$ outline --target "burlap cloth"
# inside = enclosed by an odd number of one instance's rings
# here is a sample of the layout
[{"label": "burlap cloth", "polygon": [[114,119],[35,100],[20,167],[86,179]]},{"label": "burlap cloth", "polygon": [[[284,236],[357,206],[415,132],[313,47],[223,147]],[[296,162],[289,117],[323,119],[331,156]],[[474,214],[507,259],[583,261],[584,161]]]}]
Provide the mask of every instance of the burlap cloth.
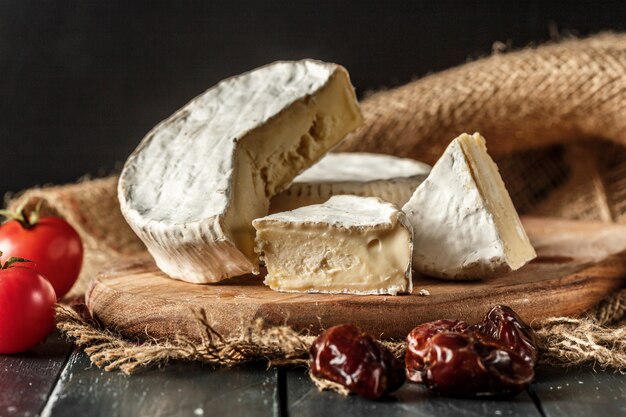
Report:
[{"label": "burlap cloth", "polygon": [[[497,161],[513,200],[520,212],[576,219],[590,219],[608,222],[626,222],[626,48],[626,35],[604,34],[582,40],[568,40],[513,52],[501,53],[420,79],[393,90],[377,92],[362,101],[366,124],[347,138],[337,149],[344,151],[370,151],[410,157],[433,164],[451,139],[461,133],[479,131],[487,138],[489,151]],[[205,331],[205,340],[200,346],[181,337],[171,341],[128,341],[71,309],[59,307],[59,327],[83,347],[98,366],[130,372],[139,366],[175,359],[187,359],[227,365],[263,358],[279,363],[301,360],[313,337],[296,333],[287,327],[264,328],[263,323],[249,323],[240,336],[224,339],[213,331],[202,312],[198,312],[198,323]],[[37,200],[44,200],[44,211],[64,216],[81,233],[85,246],[85,262],[80,278],[71,295],[79,295],[97,271],[120,258],[144,253],[144,247],[121,217],[116,196],[116,177],[110,177],[69,185],[28,190],[8,204],[14,208],[25,200],[34,205]],[[622,290],[580,318],[553,318],[535,324],[545,363],[567,365],[586,363],[626,371],[626,325],[624,318],[626,291]],[[403,343],[388,342],[399,355],[403,352]]]}]

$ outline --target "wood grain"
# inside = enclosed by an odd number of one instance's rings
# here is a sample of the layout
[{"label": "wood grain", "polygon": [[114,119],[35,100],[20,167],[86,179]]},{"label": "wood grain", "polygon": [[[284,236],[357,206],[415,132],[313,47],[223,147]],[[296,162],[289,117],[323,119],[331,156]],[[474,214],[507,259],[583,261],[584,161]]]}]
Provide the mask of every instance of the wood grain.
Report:
[{"label": "wood grain", "polygon": [[626,376],[613,371],[595,371],[589,367],[564,369],[554,368],[539,368],[536,377],[536,381],[531,387],[531,393],[536,396],[546,417],[595,416],[626,416]]},{"label": "wood grain", "polygon": [[[247,276],[235,278],[218,285],[196,285],[170,279],[158,270],[151,260],[141,259],[105,271],[93,280],[86,294],[87,303],[93,315],[106,325],[129,337],[173,338],[178,333],[195,339],[199,335],[192,310],[202,308],[209,313],[216,330],[225,335],[235,331],[242,325],[260,317],[270,324],[288,324],[297,329],[306,329],[315,332],[339,323],[351,322],[382,338],[402,338],[418,323],[448,317],[477,322],[490,307],[498,303],[510,305],[528,322],[551,316],[578,314],[593,306],[606,295],[623,286],[626,273],[626,226],[588,222],[578,222],[541,218],[524,218],[524,224],[539,257],[518,271],[493,279],[471,282],[448,282],[420,276],[414,277],[414,294],[402,296],[367,296],[312,294],[292,294],[276,292],[263,285],[261,277]],[[419,289],[428,289],[430,296],[418,296]]]},{"label": "wood grain", "polygon": [[26,352],[12,355],[0,355],[0,417],[7,416],[16,417],[21,416],[25,417],[38,415],[44,406],[49,394],[52,390],[71,350],[71,344],[63,339],[58,332],[53,332],[45,342]]},{"label": "wood grain", "polygon": [[304,369],[287,371],[287,409],[290,416],[308,417],[321,416],[353,416],[366,417],[370,416],[401,417],[411,416],[428,417],[454,417],[458,416],[471,417],[498,416],[540,417],[542,416],[526,391],[515,397],[505,401],[494,399],[466,399],[442,397],[432,394],[421,384],[405,383],[400,389],[381,401],[372,401],[353,395],[346,397],[328,391],[320,392],[310,379]]},{"label": "wood grain", "polygon": [[162,369],[150,369],[128,376],[112,372],[105,372],[92,365],[86,355],[80,351],[75,351],[70,358],[42,413],[42,417],[59,416],[148,416],[152,417],[171,416],[270,416],[278,414],[278,401],[276,369],[268,370],[262,366],[249,366],[245,368],[217,369],[190,362],[175,362]]}]

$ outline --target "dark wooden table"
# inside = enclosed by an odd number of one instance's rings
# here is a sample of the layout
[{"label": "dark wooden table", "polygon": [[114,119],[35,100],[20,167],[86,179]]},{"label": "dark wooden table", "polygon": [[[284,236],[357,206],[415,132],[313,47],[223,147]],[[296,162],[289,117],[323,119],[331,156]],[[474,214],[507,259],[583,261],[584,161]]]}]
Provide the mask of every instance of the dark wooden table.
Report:
[{"label": "dark wooden table", "polygon": [[596,373],[589,369],[540,369],[535,382],[527,392],[508,401],[450,399],[429,395],[420,385],[406,384],[390,398],[376,402],[352,396],[346,398],[330,392],[320,393],[310,381],[302,368],[267,369],[260,365],[228,369],[218,369],[194,363],[172,363],[163,368],[141,371],[129,377],[122,374],[104,372],[92,365],[84,354],[54,334],[43,344],[25,354],[0,356],[0,417],[15,416],[245,416],[389,416],[582,416],[626,416],[626,376],[605,372]]}]

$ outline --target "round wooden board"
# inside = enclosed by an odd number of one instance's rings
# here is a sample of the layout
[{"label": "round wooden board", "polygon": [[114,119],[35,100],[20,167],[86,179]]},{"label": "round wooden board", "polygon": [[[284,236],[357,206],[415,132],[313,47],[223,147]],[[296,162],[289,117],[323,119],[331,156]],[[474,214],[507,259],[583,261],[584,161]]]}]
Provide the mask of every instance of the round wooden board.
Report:
[{"label": "round wooden board", "polygon": [[[199,333],[194,311],[203,309],[208,313],[215,330],[225,335],[238,331],[241,325],[260,318],[268,324],[287,324],[296,329],[307,329],[314,333],[337,324],[350,322],[375,335],[385,338],[403,338],[418,323],[443,318],[456,318],[474,322],[480,321],[488,309],[498,303],[508,304],[528,322],[551,316],[578,314],[591,307],[608,294],[623,286],[626,273],[626,226],[539,218],[524,218],[524,224],[539,257],[519,270],[497,278],[473,282],[450,282],[414,275],[414,294],[399,296],[371,296],[281,293],[273,291],[262,284],[262,277],[244,276],[211,285],[197,285],[171,279],[162,273],[149,258],[137,259],[101,273],[92,282],[86,294],[86,302],[93,316],[107,326],[131,338],[174,338],[178,333],[197,340]],[[420,289],[426,289],[431,295],[419,296]]]}]

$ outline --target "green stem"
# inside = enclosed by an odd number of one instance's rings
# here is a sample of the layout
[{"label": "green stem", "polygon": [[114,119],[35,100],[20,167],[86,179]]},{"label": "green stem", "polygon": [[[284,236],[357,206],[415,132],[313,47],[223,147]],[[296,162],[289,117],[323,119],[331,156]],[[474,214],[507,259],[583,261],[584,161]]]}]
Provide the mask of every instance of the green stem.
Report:
[{"label": "green stem", "polygon": [[9,220],[14,220],[18,222],[24,229],[29,229],[35,226],[39,221],[41,217],[40,212],[43,200],[39,200],[36,205],[34,210],[27,215],[25,211],[25,208],[27,201],[25,201],[14,211],[4,210],[0,210],[0,216],[5,217]]},{"label": "green stem", "polygon": [[[24,258],[18,257],[9,257],[4,264],[0,264],[0,270],[3,270],[8,268],[12,266],[16,263],[31,262],[33,262],[29,260]],[[0,257],[3,255],[2,251],[0,251]]]}]

